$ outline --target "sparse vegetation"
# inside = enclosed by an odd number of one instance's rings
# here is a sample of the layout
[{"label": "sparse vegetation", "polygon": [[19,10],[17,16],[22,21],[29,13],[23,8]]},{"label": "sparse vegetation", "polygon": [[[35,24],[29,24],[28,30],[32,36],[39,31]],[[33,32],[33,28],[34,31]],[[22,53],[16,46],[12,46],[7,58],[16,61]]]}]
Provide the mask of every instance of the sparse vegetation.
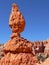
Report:
[{"label": "sparse vegetation", "polygon": [[40,53],[36,55],[38,60],[39,61],[44,62],[46,58],[47,59],[49,56],[49,54]]}]

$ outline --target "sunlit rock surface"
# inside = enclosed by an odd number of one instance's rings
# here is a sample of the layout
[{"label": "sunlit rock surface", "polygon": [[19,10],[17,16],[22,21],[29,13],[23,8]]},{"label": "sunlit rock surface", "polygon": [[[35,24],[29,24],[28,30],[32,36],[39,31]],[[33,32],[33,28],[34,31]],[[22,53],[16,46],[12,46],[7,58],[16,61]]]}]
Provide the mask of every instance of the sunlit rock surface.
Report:
[{"label": "sunlit rock surface", "polygon": [[17,5],[15,4],[13,4],[12,7],[12,9],[9,20],[9,25],[12,31],[12,35],[9,37],[11,37],[11,41],[10,39],[4,46],[4,50],[3,48],[5,54],[4,57],[2,57],[0,61],[0,65],[36,65],[37,62],[38,64],[38,61],[34,54],[33,47],[32,46],[32,42],[29,41],[25,39],[20,36],[20,33],[23,32],[25,26],[25,22],[24,18],[21,13]]}]

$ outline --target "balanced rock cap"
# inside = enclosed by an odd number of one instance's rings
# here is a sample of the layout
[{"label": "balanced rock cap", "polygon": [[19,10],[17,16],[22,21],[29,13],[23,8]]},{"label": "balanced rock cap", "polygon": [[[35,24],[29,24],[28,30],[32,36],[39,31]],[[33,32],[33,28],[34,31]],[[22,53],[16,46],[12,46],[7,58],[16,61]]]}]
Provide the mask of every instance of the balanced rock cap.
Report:
[{"label": "balanced rock cap", "polygon": [[25,21],[24,18],[19,10],[18,6],[15,4],[12,5],[12,10],[10,15],[9,24],[10,28],[11,27],[13,33],[21,33],[24,29],[25,25]]}]

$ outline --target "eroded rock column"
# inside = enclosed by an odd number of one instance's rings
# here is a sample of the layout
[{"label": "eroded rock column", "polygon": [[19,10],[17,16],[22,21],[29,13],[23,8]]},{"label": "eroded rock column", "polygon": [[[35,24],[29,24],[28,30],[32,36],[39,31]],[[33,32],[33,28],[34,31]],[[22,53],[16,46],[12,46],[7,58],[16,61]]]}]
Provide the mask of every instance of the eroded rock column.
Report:
[{"label": "eroded rock column", "polygon": [[12,30],[11,40],[10,40],[6,43],[4,48],[5,56],[1,59],[0,64],[1,65],[36,65],[37,61],[38,62],[35,56],[34,55],[32,48],[32,42],[29,41],[25,39],[20,36],[20,33],[23,32],[25,26],[25,22],[24,18],[19,10],[17,5],[15,4],[12,5],[12,10],[10,15],[9,24],[9,25]]}]

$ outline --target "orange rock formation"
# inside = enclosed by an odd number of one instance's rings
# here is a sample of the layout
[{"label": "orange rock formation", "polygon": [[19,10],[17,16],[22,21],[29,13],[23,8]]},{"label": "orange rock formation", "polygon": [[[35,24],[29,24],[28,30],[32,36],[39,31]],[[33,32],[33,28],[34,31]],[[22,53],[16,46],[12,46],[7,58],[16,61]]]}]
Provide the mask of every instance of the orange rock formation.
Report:
[{"label": "orange rock formation", "polygon": [[20,34],[24,29],[25,25],[25,21],[24,18],[20,12],[17,5],[15,4],[12,5],[12,10],[10,15],[9,24],[10,28],[11,26],[12,31],[11,40],[8,41],[5,45],[3,50],[4,50],[5,55],[0,61],[0,65],[36,65],[37,61],[36,57],[35,59],[34,53],[32,49],[32,42],[28,41],[25,39],[21,37],[20,38]]}]

